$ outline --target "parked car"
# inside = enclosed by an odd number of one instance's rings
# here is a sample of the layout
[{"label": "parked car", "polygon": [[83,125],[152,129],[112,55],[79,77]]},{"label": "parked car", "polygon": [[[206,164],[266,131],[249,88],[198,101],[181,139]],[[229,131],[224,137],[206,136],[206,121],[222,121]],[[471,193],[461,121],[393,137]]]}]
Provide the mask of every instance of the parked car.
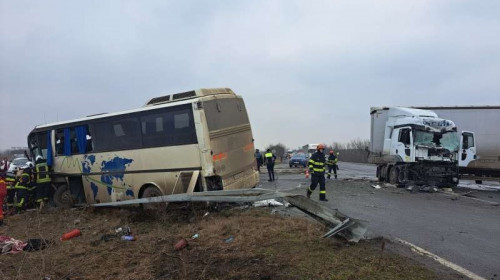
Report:
[{"label": "parked car", "polygon": [[308,159],[306,155],[304,154],[294,154],[289,161],[289,166],[291,167],[295,167],[299,166],[306,167],[307,165]]},{"label": "parked car", "polygon": [[25,167],[29,161],[27,158],[23,157],[21,158],[17,158],[13,159],[7,171],[7,175],[10,176],[14,176],[19,169]]}]

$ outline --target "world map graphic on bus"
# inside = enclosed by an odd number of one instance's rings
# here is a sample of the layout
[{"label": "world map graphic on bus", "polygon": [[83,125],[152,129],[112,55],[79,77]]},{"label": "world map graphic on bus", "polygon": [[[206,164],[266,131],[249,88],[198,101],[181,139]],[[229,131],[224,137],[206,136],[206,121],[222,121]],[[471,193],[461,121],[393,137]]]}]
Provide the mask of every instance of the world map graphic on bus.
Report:
[{"label": "world map graphic on bus", "polygon": [[[99,172],[110,172],[110,174],[102,174],[100,178],[100,185],[106,185],[106,188],[109,195],[111,195],[113,191],[113,181],[121,182],[121,185],[124,185],[124,173],[126,170],[134,160],[125,158],[115,157],[110,160],[106,160],[102,161],[99,167]],[[85,156],[82,164],[82,173],[90,173],[93,166],[96,163],[96,159],[94,155]],[[91,180],[90,185],[93,193],[94,201],[97,195],[99,188],[98,186],[99,182],[92,182]],[[132,190],[128,189],[125,194],[128,196],[134,197],[134,194]]]}]

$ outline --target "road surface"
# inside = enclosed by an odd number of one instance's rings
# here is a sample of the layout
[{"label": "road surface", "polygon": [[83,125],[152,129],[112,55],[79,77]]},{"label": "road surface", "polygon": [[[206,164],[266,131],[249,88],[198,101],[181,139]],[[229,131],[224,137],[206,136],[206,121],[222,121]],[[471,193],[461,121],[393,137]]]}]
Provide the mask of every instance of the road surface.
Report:
[{"label": "road surface", "polygon": [[[500,206],[494,202],[500,202],[500,191],[483,192],[475,190],[470,194],[476,198],[462,196],[470,192],[461,190],[452,194],[442,193],[412,193],[406,190],[392,187],[384,187],[380,189],[372,188],[374,176],[375,166],[367,164],[344,163],[340,163],[339,180],[327,180],[327,204],[332,208],[336,208],[350,216],[369,221],[369,230],[368,235],[372,237],[380,235],[391,238],[396,237],[410,242],[487,279],[500,279]],[[301,174],[277,174],[278,178],[276,182],[267,182],[267,174],[261,173],[262,188],[290,189],[294,192],[304,194],[310,181]],[[312,199],[318,199],[319,186],[313,194]]]}]

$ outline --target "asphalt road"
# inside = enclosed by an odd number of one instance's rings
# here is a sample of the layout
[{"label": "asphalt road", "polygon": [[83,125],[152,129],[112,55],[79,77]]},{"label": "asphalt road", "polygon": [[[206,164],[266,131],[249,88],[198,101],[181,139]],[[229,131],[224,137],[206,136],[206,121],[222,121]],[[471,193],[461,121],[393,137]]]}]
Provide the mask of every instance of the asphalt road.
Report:
[{"label": "asphalt road", "polygon": [[[487,279],[500,279],[500,206],[491,202],[500,201],[500,191],[491,191],[484,195],[482,191],[474,190],[474,194],[481,198],[465,197],[460,189],[454,194],[440,193],[426,193],[422,192],[412,193],[406,190],[382,185],[381,189],[372,188],[374,178],[373,174],[374,166],[366,164],[340,163],[339,180],[327,180],[327,203],[331,208],[335,208],[352,217],[369,221],[368,237],[373,237],[381,235],[390,238],[396,237],[412,243],[465,268]],[[267,182],[267,174],[261,173],[262,188],[292,189],[290,192],[305,193],[310,181],[301,174],[277,174],[278,178],[276,182]],[[318,199],[319,186],[311,198]]]}]

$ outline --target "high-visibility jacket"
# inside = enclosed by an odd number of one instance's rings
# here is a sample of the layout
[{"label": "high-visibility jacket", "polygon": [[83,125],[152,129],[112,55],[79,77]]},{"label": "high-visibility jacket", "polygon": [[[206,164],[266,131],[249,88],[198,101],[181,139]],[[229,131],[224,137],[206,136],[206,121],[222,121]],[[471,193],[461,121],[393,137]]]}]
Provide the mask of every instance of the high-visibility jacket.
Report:
[{"label": "high-visibility jacket", "polygon": [[22,173],[21,177],[14,187],[14,189],[24,189],[30,191],[31,189],[29,186],[31,181],[30,176],[28,173]]},{"label": "high-visibility jacket", "polygon": [[329,155],[329,156],[326,163],[328,164],[326,165],[332,166],[336,164],[337,164],[338,160],[338,158],[334,155],[333,154]]},{"label": "high-visibility jacket", "polygon": [[311,156],[311,157],[308,164],[310,171],[316,174],[324,174],[325,170],[325,162],[326,162],[324,154],[318,151]]},{"label": "high-visibility jacket", "polygon": [[49,175],[49,168],[46,162],[40,162],[42,163],[37,163],[35,167],[36,177],[36,182],[37,184],[51,182],[51,179]]},{"label": "high-visibility jacket", "polygon": [[274,162],[276,158],[276,157],[273,153],[269,152],[265,154],[265,159],[267,164],[269,164],[274,163]]}]

